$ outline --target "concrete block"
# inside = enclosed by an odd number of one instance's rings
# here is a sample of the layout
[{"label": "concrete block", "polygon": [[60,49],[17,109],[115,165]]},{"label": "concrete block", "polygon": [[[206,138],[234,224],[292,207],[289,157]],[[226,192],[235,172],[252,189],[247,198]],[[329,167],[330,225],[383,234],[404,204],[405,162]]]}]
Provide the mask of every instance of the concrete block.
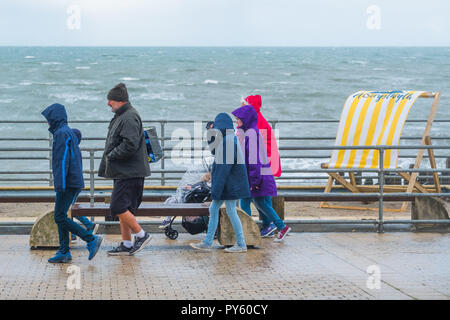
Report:
[{"label": "concrete block", "polygon": [[[245,239],[247,246],[261,246],[261,241],[260,232],[258,227],[254,220],[249,216],[242,210],[240,208],[236,208],[238,216],[242,224]],[[236,243],[236,239],[234,231],[230,220],[224,206],[220,210],[219,226],[218,231],[218,240],[221,245],[226,246],[231,246]]]},{"label": "concrete block", "polygon": [[45,213],[38,217],[33,226],[31,230],[29,243],[32,249],[36,249],[42,247],[55,248],[59,247],[59,238],[57,226],[54,220],[54,211],[50,211]]},{"label": "concrete block", "polygon": [[[442,200],[438,198],[430,197],[416,197],[412,203],[411,214],[411,220],[436,220],[449,219],[449,215]],[[421,231],[431,229],[440,229],[447,230],[449,225],[434,224],[415,224],[415,231]]]},{"label": "concrete block", "polygon": [[276,196],[278,197],[272,197],[272,206],[276,213],[277,213],[281,220],[284,220],[285,218],[285,201],[284,197]]}]

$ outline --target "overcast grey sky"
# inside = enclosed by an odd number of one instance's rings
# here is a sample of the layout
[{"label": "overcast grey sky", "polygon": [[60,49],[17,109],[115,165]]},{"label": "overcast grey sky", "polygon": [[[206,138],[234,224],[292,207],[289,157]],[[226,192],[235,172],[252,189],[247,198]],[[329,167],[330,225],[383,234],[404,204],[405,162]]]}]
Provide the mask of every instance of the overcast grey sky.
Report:
[{"label": "overcast grey sky", "polygon": [[114,46],[450,46],[450,0],[390,0],[321,0],[311,1],[289,0],[99,0],[0,0],[0,45]]}]

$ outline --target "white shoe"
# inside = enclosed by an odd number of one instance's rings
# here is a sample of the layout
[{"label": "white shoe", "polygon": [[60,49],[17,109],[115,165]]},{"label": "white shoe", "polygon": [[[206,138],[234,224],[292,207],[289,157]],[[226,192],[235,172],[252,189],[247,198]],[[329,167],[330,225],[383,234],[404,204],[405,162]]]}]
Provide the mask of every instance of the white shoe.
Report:
[{"label": "white shoe", "polygon": [[195,249],[197,250],[204,251],[210,251],[212,250],[212,246],[208,246],[206,245],[202,242],[198,243],[190,243],[190,246]]},{"label": "white shoe", "polygon": [[234,245],[234,246],[224,249],[224,252],[231,253],[240,253],[247,252],[247,247],[245,246],[246,247],[241,247],[237,245]]}]

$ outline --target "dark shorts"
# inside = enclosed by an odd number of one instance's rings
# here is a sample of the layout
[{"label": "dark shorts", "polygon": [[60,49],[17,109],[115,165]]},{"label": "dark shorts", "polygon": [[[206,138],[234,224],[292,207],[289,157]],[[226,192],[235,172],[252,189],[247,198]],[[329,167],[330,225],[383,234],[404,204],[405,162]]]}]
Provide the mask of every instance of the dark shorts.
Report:
[{"label": "dark shorts", "polygon": [[138,208],[142,201],[143,192],[144,186],[144,178],[132,178],[128,179],[114,179],[113,191],[111,196],[110,209],[111,215],[116,215],[124,213],[128,210],[134,214]]}]

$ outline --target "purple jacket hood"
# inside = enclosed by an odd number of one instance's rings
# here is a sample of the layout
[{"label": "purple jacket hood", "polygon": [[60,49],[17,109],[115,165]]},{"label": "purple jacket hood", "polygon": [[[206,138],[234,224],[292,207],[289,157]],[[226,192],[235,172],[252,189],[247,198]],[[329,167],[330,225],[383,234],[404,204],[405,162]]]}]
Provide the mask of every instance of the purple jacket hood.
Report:
[{"label": "purple jacket hood", "polygon": [[257,129],[258,116],[256,110],[250,105],[246,105],[241,107],[240,107],[233,111],[232,114],[238,118],[243,122],[243,126],[239,127],[245,131],[252,128]]}]

